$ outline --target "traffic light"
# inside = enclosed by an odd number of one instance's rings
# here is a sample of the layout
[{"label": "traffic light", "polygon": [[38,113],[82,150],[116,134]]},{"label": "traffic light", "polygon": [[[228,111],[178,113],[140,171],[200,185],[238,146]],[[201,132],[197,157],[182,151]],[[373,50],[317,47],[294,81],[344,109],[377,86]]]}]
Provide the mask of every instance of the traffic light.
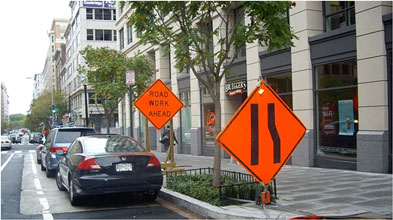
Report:
[{"label": "traffic light", "polygon": [[55,105],[52,105],[52,113],[56,113]]}]

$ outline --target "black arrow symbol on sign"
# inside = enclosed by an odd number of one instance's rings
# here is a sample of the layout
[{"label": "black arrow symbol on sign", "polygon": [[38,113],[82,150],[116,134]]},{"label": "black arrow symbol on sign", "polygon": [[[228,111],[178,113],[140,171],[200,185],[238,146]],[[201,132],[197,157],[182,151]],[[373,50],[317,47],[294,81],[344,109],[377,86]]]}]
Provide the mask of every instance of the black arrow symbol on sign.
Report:
[{"label": "black arrow symbol on sign", "polygon": [[[258,104],[251,104],[251,165],[259,165],[259,131],[258,108]],[[281,163],[281,148],[280,139],[275,123],[275,103],[268,103],[268,126],[273,142],[273,163]]]}]

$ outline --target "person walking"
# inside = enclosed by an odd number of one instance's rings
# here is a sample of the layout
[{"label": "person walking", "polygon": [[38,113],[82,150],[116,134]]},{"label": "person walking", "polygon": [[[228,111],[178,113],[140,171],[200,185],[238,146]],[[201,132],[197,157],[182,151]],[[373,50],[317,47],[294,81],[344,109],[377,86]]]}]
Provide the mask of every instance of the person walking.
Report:
[{"label": "person walking", "polygon": [[[167,152],[169,148],[170,144],[170,127],[168,124],[166,128],[164,131],[161,136],[160,141],[160,143],[164,144],[165,151]],[[174,142],[176,142],[177,145],[178,143],[178,142],[176,138],[175,133],[173,133],[173,138]],[[169,154],[169,158],[170,160],[170,156]]]}]

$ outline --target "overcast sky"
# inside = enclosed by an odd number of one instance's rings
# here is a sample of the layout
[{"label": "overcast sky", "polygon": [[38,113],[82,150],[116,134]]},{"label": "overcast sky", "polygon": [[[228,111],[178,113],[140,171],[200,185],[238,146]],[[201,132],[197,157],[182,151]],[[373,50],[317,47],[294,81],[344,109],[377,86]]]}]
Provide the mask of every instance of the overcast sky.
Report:
[{"label": "overcast sky", "polygon": [[1,46],[0,50],[1,58],[1,67],[0,81],[5,84],[9,98],[9,114],[17,114],[15,113],[27,114],[32,100],[33,86],[34,79],[25,79],[28,77],[34,77],[34,74],[42,73],[47,52],[49,45],[49,39],[47,33],[50,30],[53,18],[64,18],[69,19],[71,16],[71,8],[68,6],[69,0],[39,0],[35,1],[27,0],[19,0],[17,1],[10,1],[0,14],[2,33],[0,37]]}]

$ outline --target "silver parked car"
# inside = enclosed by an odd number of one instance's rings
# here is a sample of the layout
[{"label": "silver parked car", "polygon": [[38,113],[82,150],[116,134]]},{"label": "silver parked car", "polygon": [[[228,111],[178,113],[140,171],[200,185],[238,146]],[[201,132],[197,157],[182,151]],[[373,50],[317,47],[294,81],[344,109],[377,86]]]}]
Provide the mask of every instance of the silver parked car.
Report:
[{"label": "silver parked car", "polygon": [[10,150],[12,148],[12,144],[10,138],[9,140],[8,136],[1,136],[1,150],[6,149]]}]

